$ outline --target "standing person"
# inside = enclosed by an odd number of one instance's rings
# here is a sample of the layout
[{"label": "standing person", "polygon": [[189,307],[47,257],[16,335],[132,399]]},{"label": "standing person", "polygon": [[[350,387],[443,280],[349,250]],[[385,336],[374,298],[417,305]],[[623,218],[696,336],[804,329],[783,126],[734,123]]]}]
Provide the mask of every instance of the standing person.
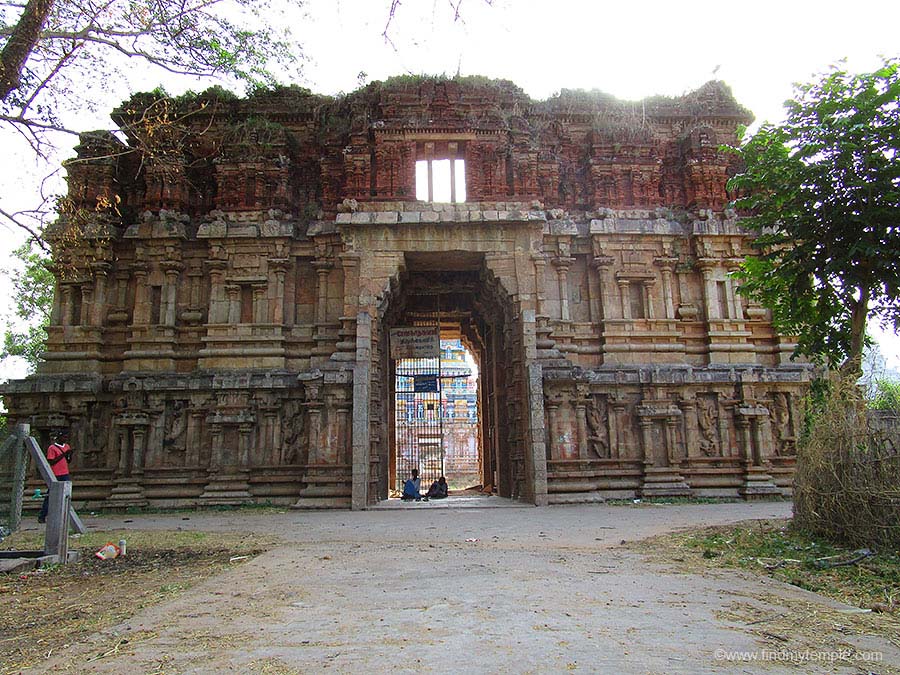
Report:
[{"label": "standing person", "polygon": [[[68,462],[72,460],[73,451],[68,443],[68,436],[66,432],[59,431],[53,434],[53,441],[47,448],[47,459],[53,473],[58,481],[70,481],[69,469]],[[48,494],[44,499],[38,519],[38,523],[45,523],[49,506],[49,489]]]},{"label": "standing person", "polygon": [[418,469],[413,469],[411,473],[411,477],[405,482],[401,499],[403,501],[421,501],[420,486],[420,481]]}]

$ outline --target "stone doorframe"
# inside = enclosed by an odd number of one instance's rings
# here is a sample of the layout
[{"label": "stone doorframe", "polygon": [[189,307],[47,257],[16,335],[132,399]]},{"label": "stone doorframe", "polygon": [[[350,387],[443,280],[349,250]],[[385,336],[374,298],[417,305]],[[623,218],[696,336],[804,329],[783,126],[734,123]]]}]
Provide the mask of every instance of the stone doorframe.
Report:
[{"label": "stone doorframe", "polygon": [[[516,320],[512,322],[513,329],[521,332],[515,337],[521,341],[524,362],[521,366],[524,389],[523,402],[526,408],[520,418],[525,474],[521,499],[539,506],[546,505],[548,500],[543,385],[542,368],[536,357],[535,281],[533,275],[524,285],[521,278],[513,276],[505,278],[492,263],[492,255],[485,255],[484,268],[494,278],[497,288],[516,311]],[[356,315],[356,349],[353,373],[352,484],[351,509],[356,510],[367,509],[370,503],[369,492],[371,483],[370,466],[372,443],[371,431],[372,391],[371,383],[373,351],[373,331],[382,328],[373,325],[379,318],[378,302],[398,286],[403,264],[403,253],[398,254],[388,275],[366,276],[366,270],[360,270],[360,310]],[[367,294],[364,285],[370,289],[377,278],[382,291],[375,296]],[[509,293],[509,286],[516,284],[519,294]],[[523,292],[523,285],[531,292]],[[523,269],[534,269],[531,264]]]}]

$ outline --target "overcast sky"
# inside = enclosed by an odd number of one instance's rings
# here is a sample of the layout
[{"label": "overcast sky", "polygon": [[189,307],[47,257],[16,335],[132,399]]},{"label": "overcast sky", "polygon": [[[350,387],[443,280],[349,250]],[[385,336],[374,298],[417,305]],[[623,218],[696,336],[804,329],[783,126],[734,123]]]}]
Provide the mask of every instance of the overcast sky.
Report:
[{"label": "overcast sky", "polygon": [[[851,70],[872,70],[881,56],[900,55],[900,2],[861,0],[852,3],[758,0],[754,3],[698,2],[605,2],[601,0],[494,0],[491,6],[482,0],[459,0],[461,17],[455,21],[451,0],[404,0],[388,29],[389,43],[382,37],[391,0],[308,0],[303,11],[272,11],[272,23],[290,27],[305,52],[304,75],[299,84],[326,95],[353,90],[362,82],[403,74],[476,74],[512,80],[534,98],[546,98],[562,88],[599,89],[628,100],[656,94],[677,95],[696,88],[711,79],[722,79],[732,87],[735,97],[761,120],[780,120],[783,101],[791,96],[793,82],[804,81],[843,57]],[[170,93],[205,88],[209,83],[164,78],[158,72],[131,68],[127,82],[106,82],[94,98],[98,113],[82,112],[77,121],[80,129],[109,126],[107,111],[133,91],[150,89],[163,82]],[[4,130],[3,145],[7,150],[6,171],[0,174],[4,204],[12,193],[24,196],[34,190],[35,176],[27,159],[14,160],[18,172],[10,175],[10,150],[15,141]],[[889,361],[900,367],[900,339],[881,335],[882,349]],[[20,240],[19,233],[6,232],[0,245],[1,258]],[[0,375],[13,375],[7,366]]]}]

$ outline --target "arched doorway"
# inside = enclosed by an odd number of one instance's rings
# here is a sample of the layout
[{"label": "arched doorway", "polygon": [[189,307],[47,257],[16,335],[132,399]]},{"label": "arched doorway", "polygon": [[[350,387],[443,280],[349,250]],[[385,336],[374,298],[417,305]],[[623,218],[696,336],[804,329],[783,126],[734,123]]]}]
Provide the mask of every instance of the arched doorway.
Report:
[{"label": "arched doorway", "polygon": [[[526,483],[526,383],[520,318],[509,295],[486,266],[481,253],[407,254],[404,268],[382,308],[379,353],[382,389],[383,418],[390,426],[381,437],[387,446],[382,452],[378,497],[382,500],[398,487],[411,468],[418,468],[427,487],[432,472],[446,470],[454,453],[458,456],[459,485],[466,481],[491,487],[500,496],[514,498],[529,497],[532,489]],[[392,327],[433,326],[439,333],[448,358],[406,362],[390,358],[387,342]],[[459,369],[474,371],[473,401],[447,394],[455,375],[471,376],[467,373],[443,373],[445,366],[460,359],[447,352],[469,353],[471,363]],[[459,411],[469,418],[474,416],[473,435],[461,441],[464,448],[451,447],[456,440],[441,427],[449,421],[452,398],[454,419]],[[414,375],[422,375],[419,392],[415,391]]]}]

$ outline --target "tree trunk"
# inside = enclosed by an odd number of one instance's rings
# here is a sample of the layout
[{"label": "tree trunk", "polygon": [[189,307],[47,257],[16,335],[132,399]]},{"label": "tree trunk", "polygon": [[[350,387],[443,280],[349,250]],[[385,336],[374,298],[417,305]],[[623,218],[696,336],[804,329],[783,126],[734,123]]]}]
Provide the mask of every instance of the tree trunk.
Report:
[{"label": "tree trunk", "polygon": [[8,95],[20,85],[21,72],[31,53],[39,39],[41,31],[54,5],[54,0],[29,0],[26,5],[7,42],[0,54],[0,99],[5,101]]},{"label": "tree trunk", "polygon": [[849,375],[861,376],[863,351],[865,346],[865,338],[870,292],[868,288],[860,288],[860,299],[851,306],[850,344],[848,357],[840,369]]}]

